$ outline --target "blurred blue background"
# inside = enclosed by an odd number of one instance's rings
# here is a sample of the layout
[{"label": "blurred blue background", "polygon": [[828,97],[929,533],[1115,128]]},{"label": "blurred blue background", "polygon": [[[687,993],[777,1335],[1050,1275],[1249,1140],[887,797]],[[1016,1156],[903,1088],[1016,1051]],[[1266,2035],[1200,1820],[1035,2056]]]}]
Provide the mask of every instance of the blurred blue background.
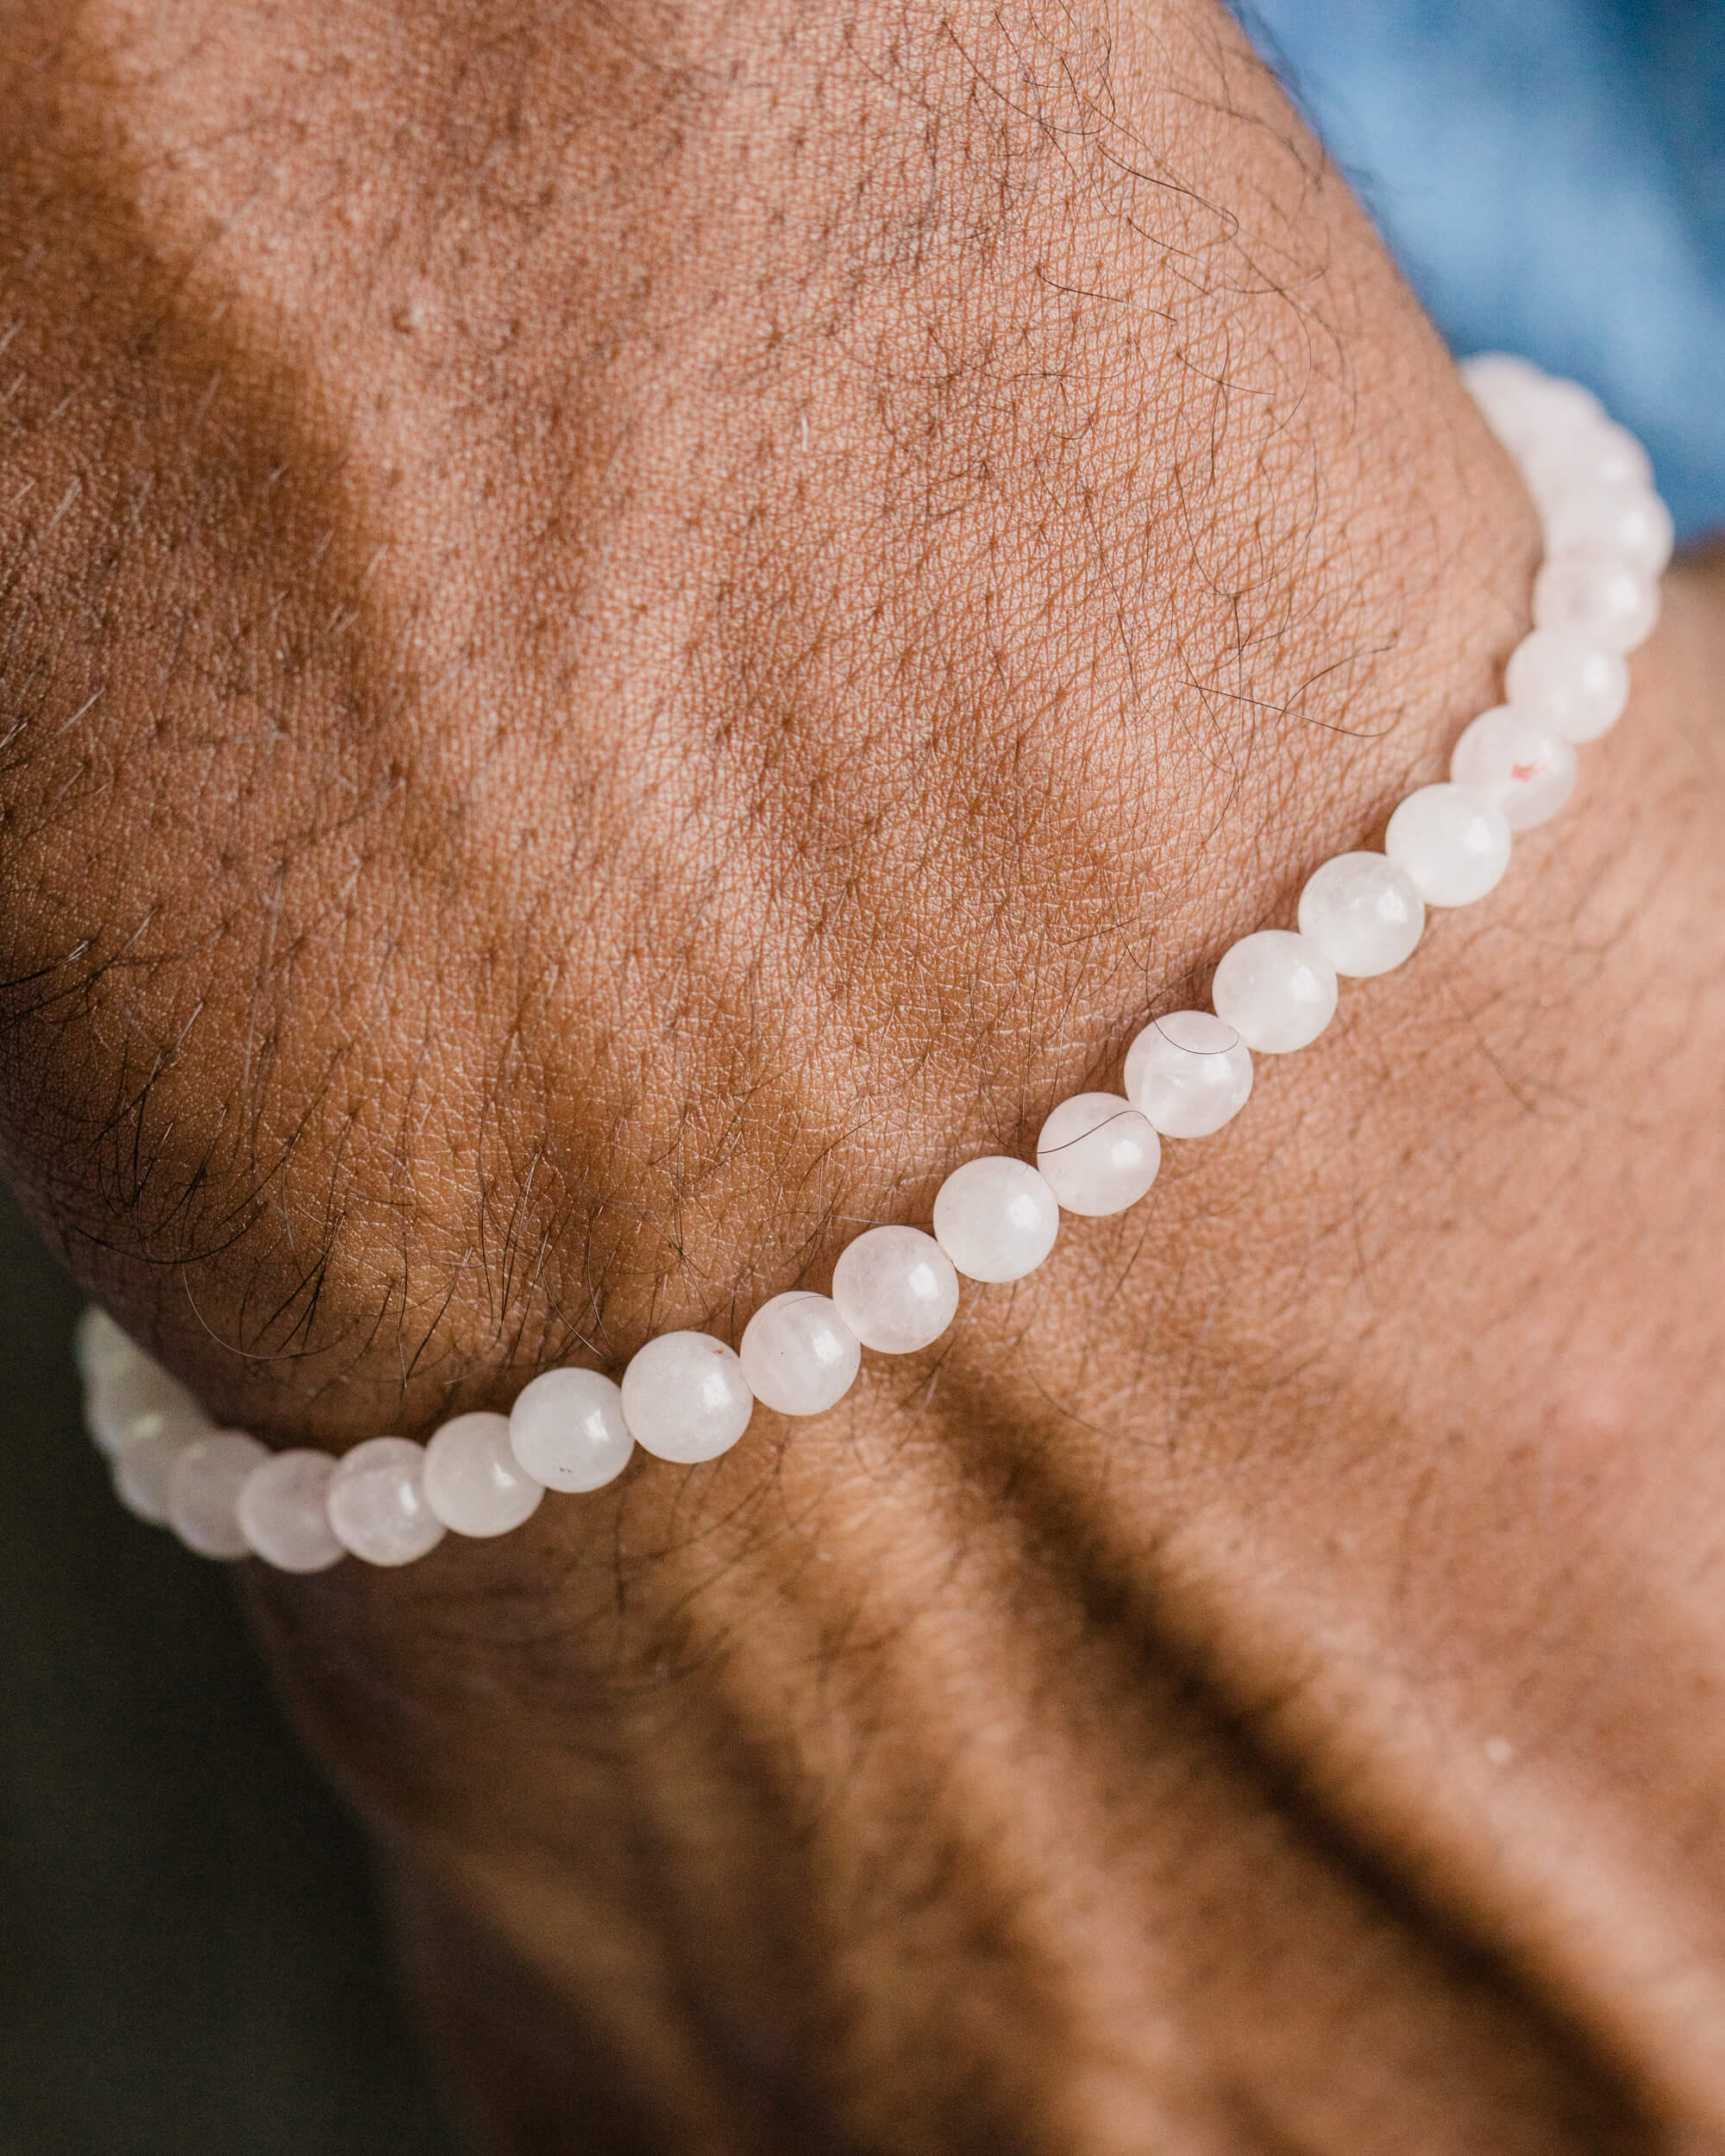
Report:
[{"label": "blurred blue background", "polygon": [[1428,309],[1458,353],[1506,348],[1587,383],[1647,445],[1681,534],[1691,537],[1725,521],[1725,6],[1715,0],[1240,0],[1237,11],[1371,210]]}]

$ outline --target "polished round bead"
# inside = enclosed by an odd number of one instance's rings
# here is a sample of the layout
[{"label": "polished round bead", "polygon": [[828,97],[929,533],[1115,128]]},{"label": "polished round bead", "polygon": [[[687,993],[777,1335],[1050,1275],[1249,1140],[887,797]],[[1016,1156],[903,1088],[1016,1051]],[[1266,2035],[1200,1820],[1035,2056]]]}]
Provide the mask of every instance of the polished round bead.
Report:
[{"label": "polished round bead", "polygon": [[1662,573],[1671,560],[1674,542],[1673,521],[1662,499],[1650,488],[1628,485],[1613,486],[1595,482],[1570,486],[1556,497],[1544,513],[1546,548],[1553,554],[1578,546],[1596,546],[1628,561],[1644,576],[1653,579]]},{"label": "polished round bead", "polygon": [[771,1409],[791,1417],[817,1415],[831,1408],[850,1389],[860,1368],[861,1344],[830,1298],[808,1291],[790,1291],[770,1299],[750,1319],[738,1346],[743,1374],[756,1398]]},{"label": "polished round bead", "polygon": [[209,1433],[212,1426],[207,1424],[191,1434],[177,1427],[129,1442],[112,1459],[112,1482],[116,1495],[125,1508],[141,1520],[154,1525],[167,1525],[169,1514],[169,1483],[174,1464],[187,1445]]},{"label": "polished round bead", "polygon": [[549,1370],[530,1382],[518,1397],[509,1416],[510,1440],[517,1460],[527,1474],[549,1488],[568,1494],[590,1493],[614,1481],[628,1463],[635,1446],[624,1416],[621,1388],[614,1381],[590,1369],[571,1368]]},{"label": "polished round bead", "polygon": [[1298,906],[1298,929],[1339,975],[1363,978],[1382,975],[1402,964],[1418,945],[1425,924],[1425,906],[1419,891],[1404,871],[1381,852],[1355,851],[1333,857],[1315,871],[1302,890]]},{"label": "polished round bead", "polygon": [[1571,490],[1584,486],[1627,486],[1652,489],[1653,469],[1644,447],[1628,429],[1607,419],[1564,431],[1540,433],[1536,418],[1533,439],[1525,444],[1519,459],[1527,485],[1543,508],[1548,508]]},{"label": "polished round bead", "polygon": [[1545,715],[1571,743],[1583,743],[1602,736],[1622,714],[1629,693],[1629,669],[1623,655],[1571,633],[1540,630],[1525,637],[1512,653],[1506,669],[1505,694],[1509,703]]},{"label": "polished round bead", "polygon": [[177,1457],[168,1479],[168,1523],[184,1545],[198,1554],[215,1559],[234,1560],[249,1554],[250,1545],[238,1520],[238,1502],[246,1481],[271,1457],[266,1446],[238,1432],[219,1431],[185,1445]]},{"label": "polished round bead", "polygon": [[337,1462],[329,1455],[312,1449],[294,1449],[274,1455],[252,1470],[241,1490],[237,1506],[238,1526],[250,1550],[276,1569],[295,1574],[310,1574],[329,1569],[346,1554],[329,1524],[326,1499]]},{"label": "polished round bead", "polygon": [[1037,1167],[1063,1211],[1099,1218],[1119,1213],[1139,1200],[1151,1187],[1160,1165],[1160,1140],[1144,1113],[1117,1094],[1088,1092],[1065,1100],[1053,1110],[1043,1125],[1038,1139]]},{"label": "polished round bead", "polygon": [[185,1440],[208,1433],[216,1426],[188,1391],[157,1364],[139,1352],[130,1361],[114,1364],[91,1385],[85,1399],[85,1421],[96,1445],[111,1458],[145,1438],[173,1437]]},{"label": "polished round bead", "polygon": [[426,1445],[423,1476],[425,1501],[436,1518],[450,1529],[469,1538],[488,1538],[505,1533],[523,1524],[537,1507],[544,1495],[544,1485],[525,1471],[512,1450],[507,1415],[477,1411],[457,1416],[440,1427]]},{"label": "polished round bead", "polygon": [[141,1351],[104,1310],[92,1304],[85,1307],[75,1324],[72,1342],[74,1363],[86,1386],[115,1374],[133,1363],[147,1359]]},{"label": "polished round bead", "polygon": [[838,1257],[833,1272],[832,1299],[841,1319],[863,1345],[880,1352],[903,1354],[925,1348],[948,1329],[957,1313],[960,1295],[958,1275],[950,1258],[932,1237],[909,1226],[888,1225],[869,1229],[853,1239]]},{"label": "polished round bead", "polygon": [[1452,754],[1450,775],[1453,782],[1486,798],[1500,809],[1512,833],[1534,829],[1557,813],[1570,798],[1577,775],[1577,749],[1546,716],[1514,705],[1502,705],[1483,713],[1464,730]]},{"label": "polished round bead", "polygon": [[405,1564],[426,1554],[442,1540],[447,1529],[427,1504],[423,1484],[424,1448],[405,1438],[386,1435],[362,1443],[340,1459],[329,1483],[327,1508],[329,1523],[339,1541],[351,1554],[372,1564],[392,1567]]},{"label": "polished round bead", "polygon": [[1037,1169],[1023,1161],[1006,1156],[986,1156],[966,1163],[946,1177],[935,1199],[932,1224],[936,1238],[959,1273],[985,1282],[1007,1282],[1026,1276],[1047,1257],[1059,1233],[1059,1207],[1053,1191]]},{"label": "polished round bead", "polygon": [[1251,1050],[1286,1054],[1308,1045],[1325,1030],[1337,1009],[1338,987],[1335,971],[1317,947],[1296,931],[1270,929],[1249,935],[1231,946],[1216,968],[1211,999],[1217,1015],[1235,1029]]},{"label": "polished round bead", "polygon": [[1203,1137],[1219,1131],[1244,1107],[1253,1086],[1251,1054],[1236,1029],[1210,1012],[1188,1010],[1165,1014],[1139,1032],[1127,1050],[1123,1081],[1126,1095],[1162,1136],[1180,1138]]},{"label": "polished round bead", "polygon": [[624,1420],[637,1443],[661,1459],[686,1465],[710,1460],[730,1450],[744,1433],[755,1403],[736,1352],[718,1339],[696,1331],[676,1331],[653,1338],[636,1354],[625,1369],[621,1388]]},{"label": "polished round bead", "polygon": [[1428,906],[1448,907],[1471,904],[1493,890],[1509,868],[1512,837],[1502,812],[1484,798],[1454,784],[1440,784],[1421,787],[1400,804],[1390,818],[1384,843],[1385,853],[1409,878]]},{"label": "polished round bead", "polygon": [[1622,653],[1634,649],[1650,633],[1659,617],[1659,600],[1658,583],[1608,550],[1590,546],[1577,546],[1550,556],[1536,575],[1533,597],[1534,621],[1539,629],[1568,631]]}]

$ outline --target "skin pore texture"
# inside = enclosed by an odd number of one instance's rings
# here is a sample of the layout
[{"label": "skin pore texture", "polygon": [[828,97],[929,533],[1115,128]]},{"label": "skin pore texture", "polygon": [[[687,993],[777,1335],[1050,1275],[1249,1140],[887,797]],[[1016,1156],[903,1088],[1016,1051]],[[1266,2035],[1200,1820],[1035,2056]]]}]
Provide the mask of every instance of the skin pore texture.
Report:
[{"label": "skin pore texture", "polygon": [[[1211,6],[588,6],[3,0],[0,210],[0,1138],[9,1174],[72,1271],[235,1425],[330,1448],[509,1401],[543,1366],[621,1363],[654,1331],[740,1325],[874,1220],[919,1222],[958,1160],[1027,1146],[1056,1100],[1117,1075],[1145,1015],[1201,1001],[1216,956],[1433,777],[1525,626],[1539,536],[1528,504],[1367,224],[1229,20]],[[378,1836],[439,2059],[486,2147],[559,2156],[1509,2156],[1725,2150],[1725,1463],[1721,583],[1703,560],[1678,567],[1628,716],[1491,900],[1434,924],[1403,971],[1345,988],[1339,1019],[1118,1220],[1068,1221],[1049,1264],[1017,1288],[973,1288],[938,1350],[868,1367],[839,1410],[802,1425],[761,1411],[732,1455],[690,1471],[649,1462],[494,1545],[448,1540],[412,1570],[243,1582],[305,1735]]]}]

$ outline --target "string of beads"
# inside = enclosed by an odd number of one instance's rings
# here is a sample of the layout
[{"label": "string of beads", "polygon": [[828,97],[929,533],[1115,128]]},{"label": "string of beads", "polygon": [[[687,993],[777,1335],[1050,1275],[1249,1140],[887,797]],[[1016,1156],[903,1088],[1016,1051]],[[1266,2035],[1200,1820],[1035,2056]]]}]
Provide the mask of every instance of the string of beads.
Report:
[{"label": "string of beads", "polygon": [[616,1479],[637,1447],[674,1463],[707,1462],[737,1445],[758,1401],[787,1416],[815,1416],[834,1407],[856,1379],[863,1351],[904,1356],[934,1343],[957,1315],[961,1280],[1009,1283],[1034,1271],[1054,1250],[1062,1214],[1110,1216],[1141,1200],[1157,1177],[1163,1140],[1205,1138],[1237,1116],[1252,1092],[1255,1056],[1289,1054],[1315,1041],[1334,1016],[1340,979],[1371,978],[1402,964],[1421,940],[1428,909],[1469,906],[1491,892],[1508,869],[1514,837],[1553,817],[1575,785],[1578,746],[1604,734],[1625,708],[1628,653],[1653,630],[1673,533],[1642,447],[1586,391],[1507,354],[1468,360],[1462,375],[1484,417],[1516,461],[1542,517],[1546,554],[1533,590],[1534,628],[1508,661],[1502,702],[1471,720],[1455,745],[1447,780],[1417,789],[1390,816],[1381,851],[1349,851],[1318,867],[1299,896],[1295,928],[1260,929],[1232,945],[1215,968],[1210,1008],[1158,1017],[1129,1046],[1120,1094],[1085,1093],[1061,1102],[1041,1127],[1034,1163],[1003,1156],[969,1160],[948,1175],[934,1202],[931,1233],[904,1225],[869,1228],[839,1254],[828,1295],[800,1289],[775,1296],[750,1317],[737,1350],[700,1332],[673,1331],[643,1344],[617,1382],[593,1369],[554,1369],[528,1383],[509,1413],[464,1413],[422,1445],[393,1435],[367,1440],[338,1460],[313,1449],[273,1453],[248,1434],[217,1428],[191,1395],[95,1307],[84,1313],[76,1342],[91,1436],[109,1458],[121,1502],[213,1559],[255,1555],[290,1572],[316,1572],[350,1554],[376,1565],[399,1565],[428,1553],[447,1533],[491,1538],[523,1524],[549,1491],[589,1493]]}]

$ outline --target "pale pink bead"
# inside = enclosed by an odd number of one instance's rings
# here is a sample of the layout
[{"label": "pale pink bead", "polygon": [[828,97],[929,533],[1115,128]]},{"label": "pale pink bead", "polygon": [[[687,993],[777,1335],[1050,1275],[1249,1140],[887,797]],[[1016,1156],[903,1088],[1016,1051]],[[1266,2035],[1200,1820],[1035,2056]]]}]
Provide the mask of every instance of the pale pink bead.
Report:
[{"label": "pale pink bead", "polygon": [[934,1238],[908,1225],[891,1225],[865,1230],[848,1244],[834,1265],[831,1296],[841,1318],[862,1344],[879,1352],[905,1355],[932,1344],[952,1324],[960,1300],[959,1275]]},{"label": "pale pink bead", "polygon": [[1452,907],[1470,904],[1487,895],[1502,878],[1510,860],[1513,837],[1501,810],[1484,798],[1452,782],[1426,786],[1405,799],[1392,814],[1385,834],[1384,852],[1408,875],[1428,906]]},{"label": "pale pink bead", "polygon": [[681,1465],[706,1462],[730,1450],[743,1436],[755,1403],[736,1352],[713,1337],[693,1331],[673,1331],[648,1342],[630,1360],[621,1380],[622,1405],[626,1424],[637,1444],[659,1458]]},{"label": "pale pink bead", "polygon": [[1186,1138],[1214,1134],[1239,1112],[1250,1096],[1253,1082],[1252,1056],[1236,1029],[1209,1012],[1176,1011],[1151,1022],[1132,1042],[1126,1061],[1122,1081],[1126,1095],[1162,1136]]},{"label": "pale pink bead", "polygon": [[1028,1163],[1008,1156],[984,1156],[963,1164],[946,1177],[936,1196],[932,1222],[936,1238],[957,1272],[982,1282],[1004,1283],[1022,1278],[1042,1263],[1054,1246],[1059,1231],[1059,1210],[1056,1196],[1038,1171]]},{"label": "pale pink bead", "polygon": [[168,1482],[168,1523],[185,1547],[209,1558],[231,1561],[249,1554],[249,1545],[238,1520],[238,1504],[242,1489],[253,1472],[269,1460],[267,1449],[250,1437],[238,1432],[217,1432],[185,1445],[175,1460]]},{"label": "pale pink bead", "polygon": [[1160,1166],[1160,1140],[1148,1119],[1126,1100],[1115,1094],[1087,1092],[1060,1102],[1044,1123],[1038,1139],[1037,1167],[1063,1210],[1088,1217],[1106,1217],[1122,1212],[1139,1200],[1151,1188]]},{"label": "pale pink bead", "polygon": [[238,1525],[253,1552],[278,1570],[304,1576],[329,1568],[346,1554],[329,1522],[326,1498],[337,1462],[329,1455],[312,1449],[293,1449],[275,1455],[254,1470],[241,1489],[237,1508]]},{"label": "pale pink bead", "polygon": [[1658,619],[1659,605],[1658,584],[1615,555],[1595,547],[1576,547],[1550,556],[1535,578],[1533,599],[1534,620],[1539,629],[1569,631],[1622,653],[1632,650],[1646,639]]},{"label": "pale pink bead", "polygon": [[509,1417],[499,1413],[474,1412],[457,1416],[440,1427],[426,1445],[422,1481],[426,1503],[442,1525],[466,1537],[484,1539],[505,1533],[523,1524],[536,1509],[544,1495],[544,1485],[524,1469],[511,1445]]},{"label": "pale pink bead", "polygon": [[169,1485],[173,1466],[185,1446],[210,1431],[206,1423],[201,1430],[190,1433],[178,1427],[128,1443],[112,1459],[112,1485],[117,1499],[129,1512],[149,1524],[160,1526],[168,1524]]},{"label": "pale pink bead", "polygon": [[738,1352],[743,1376],[756,1399],[777,1413],[797,1418],[827,1413],[849,1391],[860,1369],[861,1344],[831,1298],[807,1290],[793,1290],[771,1298],[751,1316],[741,1338]]},{"label": "pale pink bead", "polygon": [[1654,478],[1651,462],[1640,442],[1626,429],[1606,419],[1553,438],[1548,434],[1527,447],[1521,461],[1525,481],[1541,506],[1552,504],[1571,489],[1592,486],[1651,487]]},{"label": "pale pink bead", "polygon": [[631,1457],[635,1445],[624,1418],[621,1389],[614,1381],[587,1369],[567,1368],[545,1372],[530,1382],[517,1399],[509,1417],[511,1447],[529,1476],[561,1493],[580,1494],[594,1491],[616,1479]]},{"label": "pale pink bead", "polygon": [[1338,1004],[1338,983],[1335,971],[1317,945],[1294,931],[1265,930],[1245,936],[1226,950],[1217,967],[1212,987],[1212,1002],[1217,1014],[1254,1052],[1282,1054],[1299,1050],[1317,1038],[1331,1022]]},{"label": "pale pink bead", "polygon": [[151,1359],[135,1350],[130,1358],[116,1358],[91,1382],[85,1399],[86,1424],[97,1446],[111,1458],[142,1438],[175,1435],[185,1440],[209,1432],[215,1425],[187,1390]]},{"label": "pale pink bead", "polygon": [[1523,639],[1512,654],[1505,673],[1506,701],[1546,716],[1568,740],[1581,744],[1601,736],[1615,724],[1626,706],[1629,691],[1629,669],[1622,655],[1571,633],[1538,629]]},{"label": "pale pink bead", "polygon": [[1591,482],[1569,487],[1556,496],[1545,513],[1546,548],[1552,555],[1580,546],[1596,547],[1626,560],[1646,578],[1658,577],[1670,562],[1674,543],[1673,522],[1662,499],[1648,487]]},{"label": "pale pink bead", "polygon": [[143,1353],[104,1309],[93,1305],[85,1307],[74,1326],[72,1346],[75,1364],[87,1386],[143,1358]]},{"label": "pale pink bead", "polygon": [[330,1480],[327,1507],[330,1526],[344,1547],[364,1562],[387,1567],[399,1566],[422,1557],[442,1539],[447,1529],[427,1504],[423,1486],[424,1448],[405,1438],[388,1435],[364,1442],[341,1458]]},{"label": "pale pink bead", "polygon": [[1531,830],[1555,815],[1568,800],[1577,777],[1576,748],[1546,716],[1514,705],[1502,705],[1480,715],[1463,732],[1452,755],[1450,774],[1452,782],[1484,797],[1500,810],[1511,832]]}]

